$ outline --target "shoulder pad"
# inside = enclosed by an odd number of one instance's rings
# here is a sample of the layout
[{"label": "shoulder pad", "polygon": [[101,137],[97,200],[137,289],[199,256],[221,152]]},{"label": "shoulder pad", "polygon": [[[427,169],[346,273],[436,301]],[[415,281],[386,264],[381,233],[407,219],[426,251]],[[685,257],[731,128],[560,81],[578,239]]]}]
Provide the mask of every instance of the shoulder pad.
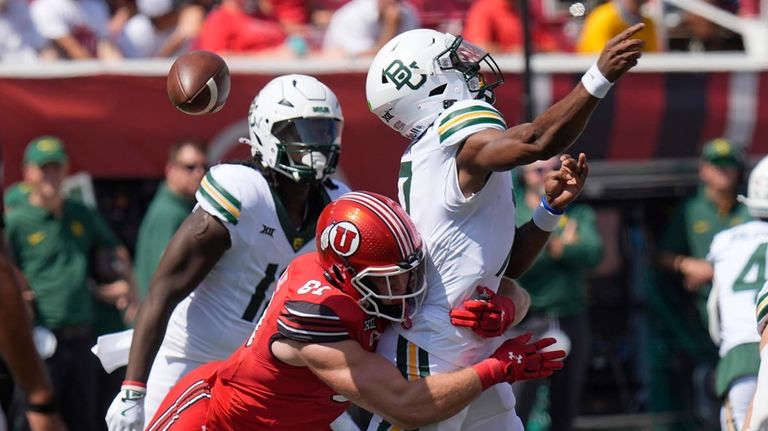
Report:
[{"label": "shoulder pad", "polygon": [[489,104],[480,100],[466,100],[455,103],[440,114],[436,121],[438,135],[440,144],[448,146],[454,145],[462,142],[469,136],[482,130],[491,128],[503,131],[507,128],[504,118],[499,111]]},{"label": "shoulder pad", "polygon": [[237,224],[240,218],[244,200],[249,198],[255,192],[257,181],[264,181],[260,174],[252,168],[242,165],[224,164],[213,167],[204,177],[196,194],[196,198],[201,207],[207,212],[228,223]]}]

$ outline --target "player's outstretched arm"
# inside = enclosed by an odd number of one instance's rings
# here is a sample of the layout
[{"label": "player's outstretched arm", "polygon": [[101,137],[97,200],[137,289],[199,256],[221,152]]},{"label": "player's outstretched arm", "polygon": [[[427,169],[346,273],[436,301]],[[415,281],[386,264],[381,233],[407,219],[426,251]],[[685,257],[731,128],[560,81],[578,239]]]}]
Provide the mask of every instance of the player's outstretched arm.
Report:
[{"label": "player's outstretched arm", "polygon": [[558,154],[567,149],[582,132],[595,108],[613,83],[636,64],[641,54],[642,41],[630,38],[644,27],[642,23],[631,27],[609,41],[602,52],[596,64],[585,74],[583,79],[568,95],[545,111],[530,123],[522,124],[503,131],[489,129],[476,133],[467,139],[457,155],[457,162],[460,172],[459,180],[464,192],[475,192],[481,188],[488,172],[508,170],[514,167],[549,158]]},{"label": "player's outstretched arm", "polygon": [[219,220],[199,208],[185,220],[171,239],[159,263],[156,271],[151,281],[148,296],[140,308],[138,313],[129,356],[129,361],[123,386],[112,403],[105,418],[110,431],[143,429],[143,401],[146,390],[146,383],[152,363],[166,332],[167,323],[175,306],[194,289],[213,267],[230,246],[229,232]]},{"label": "player's outstretched arm", "polygon": [[547,347],[554,343],[554,339],[543,339],[529,344],[531,336],[529,334],[505,342],[491,357],[473,366],[449,373],[431,375],[425,378],[407,381],[395,366],[379,355],[365,350],[356,341],[350,340],[340,342],[310,344],[284,340],[278,340],[272,344],[272,350],[276,357],[293,365],[306,366],[330,387],[353,402],[380,415],[393,424],[405,429],[414,429],[449,418],[454,415],[479,396],[482,391],[498,383],[546,377],[562,367],[563,351],[541,352]]}]

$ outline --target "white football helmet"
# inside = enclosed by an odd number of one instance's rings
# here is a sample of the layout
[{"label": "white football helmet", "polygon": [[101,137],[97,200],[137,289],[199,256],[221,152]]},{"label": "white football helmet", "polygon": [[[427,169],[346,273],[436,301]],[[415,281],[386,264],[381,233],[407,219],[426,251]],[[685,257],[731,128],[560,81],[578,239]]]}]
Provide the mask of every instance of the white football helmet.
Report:
[{"label": "white football helmet", "polygon": [[[366,82],[366,94],[370,110],[389,126],[410,139],[415,139],[431,124],[442,110],[459,100],[483,98],[492,103],[494,98],[493,89],[504,81],[494,59],[484,50],[466,41],[462,37],[427,29],[416,29],[401,34],[393,38],[379,50],[369,69]],[[486,64],[493,76],[492,81],[487,80],[481,71],[482,62]]]},{"label": "white football helmet", "polygon": [[739,195],[738,200],[746,205],[751,215],[756,218],[763,218],[768,219],[768,156],[762,159],[753,169],[749,177],[748,186],[748,196]]},{"label": "white football helmet", "polygon": [[252,148],[252,154],[260,157],[262,164],[302,184],[310,184],[320,182],[335,171],[339,159],[343,121],[342,111],[336,96],[329,88],[314,77],[296,74],[276,77],[266,85],[253,100],[248,115],[250,139],[241,138],[241,142],[249,144]]}]

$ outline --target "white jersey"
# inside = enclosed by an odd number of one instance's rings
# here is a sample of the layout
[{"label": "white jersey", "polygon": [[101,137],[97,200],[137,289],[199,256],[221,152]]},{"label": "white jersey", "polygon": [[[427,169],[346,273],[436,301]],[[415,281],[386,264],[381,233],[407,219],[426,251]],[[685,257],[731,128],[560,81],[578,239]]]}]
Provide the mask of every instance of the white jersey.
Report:
[{"label": "white jersey", "polygon": [[736,346],[747,343],[758,343],[760,338],[755,329],[754,311],[756,307],[756,294],[768,278],[768,266],[766,250],[768,249],[768,223],[760,221],[751,221],[721,232],[714,237],[707,259],[714,265],[713,289],[717,290],[717,301],[720,324],[720,356],[724,357],[727,352]]},{"label": "white jersey", "polygon": [[493,172],[482,189],[471,197],[465,197],[459,187],[455,156],[460,144],[471,135],[485,129],[505,130],[506,126],[502,115],[489,104],[478,100],[468,100],[456,103],[442,113],[420,139],[412,143],[401,159],[399,186],[399,202],[408,211],[425,242],[429,255],[426,269],[427,291],[422,309],[414,316],[412,328],[405,330],[396,325],[396,329],[401,335],[430,353],[459,366],[468,366],[488,356],[503,341],[502,337],[492,340],[482,338],[465,328],[454,327],[450,322],[449,310],[473,295],[476,286],[481,285],[496,291],[505,268],[515,234],[515,214],[511,174],[507,172]]},{"label": "white jersey", "polygon": [[757,299],[757,308],[756,313],[758,334],[762,335],[763,332],[768,324],[768,282],[767,280],[758,294]]},{"label": "white jersey", "polygon": [[[310,223],[301,233],[296,233],[282,204],[276,200],[265,178],[255,169],[244,165],[224,164],[212,168],[203,179],[196,196],[198,202],[196,210],[203,210],[220,219],[229,231],[231,246],[193,292],[178,304],[171,316],[163,344],[166,355],[207,362],[226,358],[249,337],[272,295],[275,281],[290,262],[298,255],[315,250],[315,223]],[[335,180],[338,189],[323,188],[322,196],[314,196],[314,209],[318,216],[325,204],[350,190]]]}]

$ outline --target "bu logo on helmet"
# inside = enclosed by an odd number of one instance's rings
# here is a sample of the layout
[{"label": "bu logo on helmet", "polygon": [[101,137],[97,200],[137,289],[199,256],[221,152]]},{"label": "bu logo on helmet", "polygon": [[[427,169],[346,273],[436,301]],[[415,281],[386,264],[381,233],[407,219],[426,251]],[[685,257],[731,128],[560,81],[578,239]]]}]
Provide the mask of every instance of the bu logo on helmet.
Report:
[{"label": "bu logo on helmet", "polygon": [[347,221],[342,222],[328,226],[322,234],[321,239],[321,246],[324,251],[330,246],[336,254],[345,257],[351,256],[358,250],[360,243],[360,236],[358,228],[353,224]]},{"label": "bu logo on helmet", "polygon": [[384,76],[393,82],[397,90],[399,90],[405,85],[414,90],[419,88],[426,82],[426,75],[421,75],[421,78],[418,82],[412,83],[413,73],[411,69],[419,68],[418,67],[415,61],[411,63],[410,68],[405,66],[403,62],[399,60],[394,60],[390,65],[385,68],[383,72]]}]

